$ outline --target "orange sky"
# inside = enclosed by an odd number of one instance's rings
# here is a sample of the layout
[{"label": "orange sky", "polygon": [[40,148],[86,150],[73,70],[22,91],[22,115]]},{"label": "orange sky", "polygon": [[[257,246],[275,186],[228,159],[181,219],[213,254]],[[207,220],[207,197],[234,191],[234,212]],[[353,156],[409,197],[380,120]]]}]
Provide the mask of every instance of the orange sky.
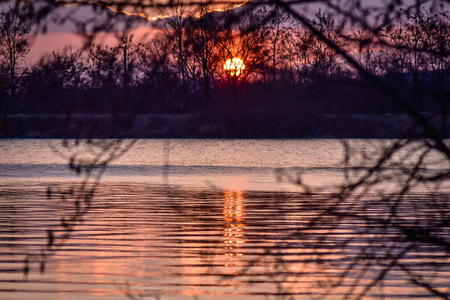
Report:
[{"label": "orange sky", "polygon": [[[41,57],[50,54],[54,51],[62,51],[69,46],[75,49],[79,48],[82,44],[82,38],[72,33],[75,31],[75,27],[68,22],[61,25],[49,24],[48,29],[48,33],[44,35],[40,35],[33,41],[31,50],[25,61],[26,64],[32,64],[38,62]],[[94,12],[90,6],[71,6],[58,10],[57,12],[61,16],[67,15],[78,20],[85,20],[88,18],[101,19],[103,13],[96,11]],[[134,27],[138,29],[135,35],[140,36],[145,32],[151,32],[150,23],[144,18],[136,18],[136,20],[142,20]],[[170,15],[176,12],[172,9],[161,11],[145,10],[145,14],[149,18],[153,18],[162,15]],[[100,43],[104,43],[113,44],[117,41],[112,36],[106,37],[104,36],[95,42]],[[235,3],[234,6],[247,2],[249,0],[231,0],[227,3]],[[376,4],[380,0],[367,0],[367,3]],[[223,5],[215,7],[218,9],[224,9]],[[314,5],[308,4],[308,8],[313,8]],[[113,0],[116,1],[130,1],[128,0]],[[4,3],[1,7],[6,7]],[[158,1],[166,1],[164,0],[155,0]],[[120,24],[119,20],[116,24]],[[139,40],[135,37],[135,41]]]},{"label": "orange sky", "polygon": [[[74,49],[80,48],[83,44],[83,38],[76,34],[75,27],[69,22],[59,25],[49,22],[47,28],[47,34],[40,34],[33,39],[31,43],[31,49],[24,62],[29,65],[36,63],[44,56],[50,55],[54,52],[63,51],[70,46]],[[131,15],[139,16],[133,21],[137,21],[132,32],[135,36],[135,41],[141,41],[141,37],[155,31],[150,25],[149,20],[172,15],[176,12],[171,8],[163,11],[146,10],[145,14],[139,13],[130,13],[134,9],[127,9],[126,15]],[[69,16],[76,20],[84,20],[90,18],[101,19],[106,13],[99,11],[93,11],[90,6],[80,6],[70,6],[56,11],[56,15],[60,17]],[[117,39],[112,35],[102,34],[97,38],[96,43],[113,44],[117,43]],[[234,7],[244,3],[249,0],[232,0],[228,3],[237,3],[232,6]],[[189,9],[185,8],[184,14],[190,14]],[[223,5],[214,7],[216,9],[223,9]],[[120,19],[118,19],[117,23],[120,28]]]}]

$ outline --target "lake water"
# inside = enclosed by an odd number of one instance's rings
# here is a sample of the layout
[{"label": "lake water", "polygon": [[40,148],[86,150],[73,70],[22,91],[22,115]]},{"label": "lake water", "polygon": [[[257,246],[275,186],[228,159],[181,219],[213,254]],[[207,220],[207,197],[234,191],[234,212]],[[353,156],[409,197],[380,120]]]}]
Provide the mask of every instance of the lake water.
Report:
[{"label": "lake water", "polygon": [[[373,155],[394,141],[353,140],[348,143],[362,155],[350,167],[344,164],[344,145],[339,140],[147,140],[93,143],[55,140],[0,140],[0,299],[309,299],[321,296],[328,299],[349,298],[438,298],[450,292],[450,262],[445,242],[450,240],[448,188],[445,182],[436,190],[434,185],[417,183],[410,193],[399,195],[395,189],[406,170],[405,165],[418,159],[408,151],[400,152],[389,170],[382,188],[362,192],[336,204],[333,195],[340,183],[367,170]],[[115,156],[101,175],[96,169],[87,178],[84,172],[74,172],[77,162],[104,162]],[[438,152],[423,156],[427,166],[435,172],[449,169],[448,163]],[[408,230],[433,224],[433,237],[442,242],[439,246]],[[385,217],[396,226],[382,226],[375,221]],[[395,201],[396,214],[389,201]],[[301,184],[294,184],[301,174]],[[76,162],[69,168],[71,157]]]},{"label": "lake water", "polygon": [[[199,140],[181,139],[179,140],[140,140],[124,155],[111,163],[102,179],[109,181],[146,182],[153,184],[171,183],[188,187],[207,188],[215,187],[219,189],[280,191],[284,189],[297,190],[294,185],[277,182],[275,171],[280,168],[298,172],[305,172],[313,180],[327,174],[330,180],[334,177],[332,172],[339,171],[343,155],[343,148],[338,140],[305,140],[300,143],[294,140]],[[0,178],[11,178],[16,177],[32,179],[37,177],[41,180],[65,179],[74,178],[74,173],[68,171],[68,161],[72,154],[89,157],[92,152],[98,153],[88,147],[70,145],[63,147],[60,140],[16,140],[12,141],[0,141],[3,154],[0,158],[1,165]],[[165,170],[169,176],[163,177]],[[318,155],[318,149],[323,152]]]}]

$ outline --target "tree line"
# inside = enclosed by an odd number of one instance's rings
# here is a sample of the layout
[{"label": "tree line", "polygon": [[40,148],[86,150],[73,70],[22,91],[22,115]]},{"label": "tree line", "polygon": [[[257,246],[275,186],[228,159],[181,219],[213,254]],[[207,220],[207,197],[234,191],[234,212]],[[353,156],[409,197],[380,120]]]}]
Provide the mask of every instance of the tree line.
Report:
[{"label": "tree line", "polygon": [[[276,112],[353,114],[358,113],[380,114],[400,112],[387,97],[365,82],[351,66],[312,32],[306,29],[276,6],[264,6],[257,9],[242,8],[220,12],[209,12],[205,5],[200,17],[184,17],[180,14],[153,22],[153,36],[145,41],[136,41],[131,34],[115,45],[102,45],[91,43],[86,50],[69,49],[54,52],[33,65],[25,67],[24,59],[29,50],[28,37],[33,24],[19,19],[13,8],[0,14],[0,90],[4,117],[9,113],[35,114],[112,113],[122,114],[153,113],[249,112],[258,113]],[[318,31],[347,52],[370,72],[384,79],[404,95],[418,111],[445,114],[450,84],[450,15],[448,11],[432,12],[423,8],[406,19],[402,18],[386,25],[380,24],[376,30],[353,30],[331,15],[319,10],[309,21]],[[246,67],[239,76],[224,69],[224,62],[234,57],[241,58]],[[184,9],[178,6],[179,13]]]}]

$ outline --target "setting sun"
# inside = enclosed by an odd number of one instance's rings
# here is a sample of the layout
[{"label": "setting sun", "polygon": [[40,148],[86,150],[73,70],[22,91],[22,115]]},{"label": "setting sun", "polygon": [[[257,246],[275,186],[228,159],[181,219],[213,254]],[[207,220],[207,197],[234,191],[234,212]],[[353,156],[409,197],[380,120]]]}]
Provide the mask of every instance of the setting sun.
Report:
[{"label": "setting sun", "polygon": [[235,57],[231,59],[229,59],[227,60],[224,65],[224,69],[232,76],[240,76],[245,68],[245,66],[243,62],[240,58]]}]

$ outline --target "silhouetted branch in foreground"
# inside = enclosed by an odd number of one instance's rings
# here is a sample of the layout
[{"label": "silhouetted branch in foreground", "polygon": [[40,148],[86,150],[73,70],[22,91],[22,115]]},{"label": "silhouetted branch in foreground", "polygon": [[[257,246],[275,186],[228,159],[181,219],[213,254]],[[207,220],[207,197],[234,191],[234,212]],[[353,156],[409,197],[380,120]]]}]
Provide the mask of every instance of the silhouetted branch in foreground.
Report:
[{"label": "silhouetted branch in foreground", "polygon": [[[435,284],[433,274],[439,274],[439,270],[445,268],[449,261],[450,246],[449,225],[450,209],[448,193],[440,192],[441,186],[447,184],[450,177],[447,158],[431,146],[427,141],[406,140],[392,143],[380,151],[371,149],[366,153],[354,153],[350,145],[343,143],[346,150],[346,172],[343,176],[343,184],[332,195],[312,211],[314,216],[292,235],[317,240],[313,232],[325,228],[329,228],[322,233],[323,241],[327,238],[333,236],[333,231],[342,230],[348,224],[353,224],[354,234],[349,233],[350,237],[342,240],[337,248],[341,249],[342,255],[353,248],[355,242],[367,246],[361,246],[354,258],[349,262],[339,275],[337,280],[330,283],[327,294],[332,294],[335,287],[346,286],[355,279],[346,292],[346,298],[361,299],[372,289],[382,284],[383,280],[392,272],[401,271],[411,283],[417,284],[429,292],[444,299],[450,298],[449,289]],[[421,261],[423,268],[416,269],[410,259],[421,253],[424,249],[430,249],[439,255]],[[309,193],[315,190],[303,183],[301,176],[297,179],[289,174],[285,177],[281,172],[280,177],[300,186]],[[362,280],[370,279],[369,283],[365,283],[361,289]],[[327,244],[317,243],[318,249]]]},{"label": "silhouetted branch in foreground", "polygon": [[[343,174],[341,182],[332,193],[324,193],[328,187],[317,189],[307,184],[301,175],[282,171],[278,175],[280,179],[289,181],[303,188],[305,198],[302,209],[309,214],[297,224],[294,231],[279,237],[282,241],[273,249],[267,249],[268,254],[284,247],[301,247],[303,243],[314,250],[306,263],[313,265],[325,277],[317,282],[324,297],[343,289],[342,297],[346,299],[360,299],[366,297],[374,288],[382,286],[384,281],[395,272],[399,272],[411,282],[434,296],[446,299],[450,298],[448,287],[434,281],[441,269],[448,267],[450,248],[449,231],[450,209],[449,194],[440,189],[450,182],[450,151],[442,136],[433,124],[380,76],[376,76],[353,57],[345,47],[325,34],[323,30],[293,7],[294,2],[275,1],[268,2],[254,2],[255,7],[265,4],[271,4],[286,11],[288,15],[302,24],[312,36],[336,53],[364,79],[368,81],[413,119],[422,132],[417,139],[388,142],[382,148],[355,152],[349,144],[344,142]],[[93,156],[86,158],[77,155],[67,156],[69,168],[83,176],[82,183],[71,188],[54,191],[51,187],[47,193],[49,197],[57,196],[66,207],[57,230],[47,230],[47,243],[39,254],[30,254],[25,257],[24,274],[29,273],[31,263],[38,262],[43,273],[48,256],[61,248],[92,207],[94,195],[107,165],[130,149],[136,140],[88,141],[81,143],[87,147],[84,152]],[[191,89],[200,89],[206,106],[212,98],[211,89],[215,72],[219,72],[221,64],[216,52],[212,51],[214,45],[221,45],[224,53],[234,50],[218,38],[218,33],[213,30],[214,23],[204,6],[196,2],[186,2],[185,6],[200,6],[204,14],[189,32],[192,44],[180,44],[177,40],[177,57],[174,74],[181,74],[183,81],[191,74],[195,83]],[[115,2],[113,9],[120,11],[128,6],[136,11],[161,4],[138,2]],[[265,37],[262,23],[247,28],[259,28],[261,32],[248,31],[244,28],[234,41],[246,44],[252,41],[244,33],[252,32],[256,38]],[[391,24],[394,20],[392,16],[398,6],[397,1],[392,1],[385,8],[383,27]],[[289,265],[281,256],[269,256],[272,271],[278,272]],[[109,16],[103,25],[94,29],[92,35],[108,27],[114,18]],[[363,9],[359,9],[361,16],[351,21],[366,24],[367,16]],[[256,260],[243,268],[239,274],[248,274],[258,262]],[[156,51],[148,56],[165,61],[168,57]],[[276,77],[276,50],[270,57],[274,59],[272,77]],[[264,63],[253,68],[264,75],[266,71]],[[192,61],[184,61],[185,51],[191,49]],[[425,248],[437,255],[429,258],[423,258]],[[290,237],[301,239],[299,243],[293,246],[288,243]],[[179,208],[180,214],[193,218],[197,216]],[[160,74],[161,69],[146,70],[148,74]],[[341,255],[338,261],[331,259],[329,253]],[[295,278],[303,276],[302,272],[286,274]],[[414,266],[416,257],[421,257],[419,269]],[[280,284],[279,295],[289,294]],[[350,17],[336,8],[339,17]],[[333,2],[323,1],[332,8],[336,7]],[[168,2],[164,7],[173,7],[175,2]],[[86,28],[80,25],[82,33],[86,34]],[[255,20],[268,21],[255,15]],[[124,87],[129,84],[123,75]],[[231,39],[234,32],[230,31],[227,37]],[[254,52],[251,47],[240,47]],[[110,5],[98,1],[97,5]],[[416,1],[418,7],[423,1]]]},{"label": "silhouetted branch in foreground", "polygon": [[[45,272],[45,268],[47,261],[53,254],[62,249],[67,241],[95,204],[94,201],[96,191],[101,182],[101,179],[108,165],[113,161],[125,154],[136,142],[135,140],[63,140],[61,148],[53,147],[55,154],[67,158],[69,162],[68,166],[70,171],[75,173],[81,177],[81,182],[70,184],[66,187],[58,187],[56,188],[48,187],[46,193],[48,199],[53,198],[57,199],[62,209],[62,213],[57,229],[51,229],[47,230],[47,244],[37,253],[29,253],[25,256],[23,272],[26,276],[30,271],[31,265],[37,262],[41,273]],[[73,152],[68,155],[67,152]]]}]

